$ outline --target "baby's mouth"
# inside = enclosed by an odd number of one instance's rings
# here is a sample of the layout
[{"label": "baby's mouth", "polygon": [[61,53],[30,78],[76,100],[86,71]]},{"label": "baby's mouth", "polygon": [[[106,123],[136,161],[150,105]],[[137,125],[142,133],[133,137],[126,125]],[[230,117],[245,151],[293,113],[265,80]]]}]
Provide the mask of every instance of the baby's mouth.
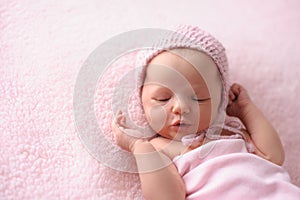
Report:
[{"label": "baby's mouth", "polygon": [[191,126],[191,124],[185,121],[177,121],[173,123],[172,126],[179,127],[187,127]]}]

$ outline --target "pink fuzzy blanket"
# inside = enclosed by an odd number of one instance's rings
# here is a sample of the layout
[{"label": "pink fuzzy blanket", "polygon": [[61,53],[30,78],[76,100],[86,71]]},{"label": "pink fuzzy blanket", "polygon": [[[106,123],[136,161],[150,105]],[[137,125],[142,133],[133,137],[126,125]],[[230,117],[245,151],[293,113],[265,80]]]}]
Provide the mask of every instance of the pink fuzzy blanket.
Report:
[{"label": "pink fuzzy blanket", "polygon": [[[78,73],[88,55],[98,46],[116,34],[139,28],[150,27],[168,28],[180,23],[195,24],[209,31],[221,41],[227,49],[232,80],[242,83],[248,90],[254,100],[278,130],[286,152],[286,160],[283,167],[289,172],[293,183],[300,186],[300,168],[299,161],[300,125],[297,121],[300,117],[300,89],[299,77],[300,73],[300,42],[299,38],[300,28],[300,4],[299,0],[241,1],[235,0],[214,2],[209,0],[184,2],[172,3],[166,0],[155,0],[144,3],[131,0],[116,4],[106,1],[91,1],[87,3],[83,1],[40,1],[2,0],[0,6],[0,199],[142,199],[138,175],[114,170],[99,162],[90,154],[79,139],[74,120],[73,105],[73,92]],[[101,116],[110,121],[112,112],[108,111]],[[123,60],[129,68],[132,63],[128,57]]]}]

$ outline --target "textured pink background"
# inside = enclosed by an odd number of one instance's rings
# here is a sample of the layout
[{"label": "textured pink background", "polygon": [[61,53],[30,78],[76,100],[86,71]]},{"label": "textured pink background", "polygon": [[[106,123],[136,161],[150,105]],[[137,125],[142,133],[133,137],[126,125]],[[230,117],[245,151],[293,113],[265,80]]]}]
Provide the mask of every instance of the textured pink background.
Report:
[{"label": "textured pink background", "polygon": [[169,28],[181,23],[197,25],[209,31],[222,41],[227,48],[230,63],[232,80],[240,82],[247,87],[254,100],[273,123],[280,134],[286,153],[286,161],[284,166],[290,174],[294,183],[300,186],[300,146],[300,122],[300,82],[300,38],[300,0],[273,0],[259,1],[234,0],[220,1],[216,0],[171,1],[163,0],[141,1],[134,0],[122,1],[91,1],[69,0],[65,1],[1,0],[0,5],[0,199],[141,199],[137,176],[114,171],[93,159],[86,151],[78,138],[73,119],[73,92],[77,74],[82,64],[87,57],[98,45],[117,34],[139,28]]}]

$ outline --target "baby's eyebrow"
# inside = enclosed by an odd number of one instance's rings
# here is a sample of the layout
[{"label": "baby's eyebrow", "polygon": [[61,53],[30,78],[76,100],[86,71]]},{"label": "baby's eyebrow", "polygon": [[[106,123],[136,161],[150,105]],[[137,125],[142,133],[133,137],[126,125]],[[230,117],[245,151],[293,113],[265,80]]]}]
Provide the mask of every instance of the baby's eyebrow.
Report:
[{"label": "baby's eyebrow", "polygon": [[195,89],[207,89],[208,88],[206,84],[194,84],[193,87]]},{"label": "baby's eyebrow", "polygon": [[154,83],[149,83],[142,85],[145,86],[150,86],[155,89],[158,90],[170,90],[168,87],[160,84]]}]

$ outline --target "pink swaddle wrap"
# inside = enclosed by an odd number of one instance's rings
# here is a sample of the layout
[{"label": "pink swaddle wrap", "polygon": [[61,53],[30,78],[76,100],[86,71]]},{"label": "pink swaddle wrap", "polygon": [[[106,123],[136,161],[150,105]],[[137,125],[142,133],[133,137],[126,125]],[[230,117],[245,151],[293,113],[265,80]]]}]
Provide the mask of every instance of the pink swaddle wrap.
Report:
[{"label": "pink swaddle wrap", "polygon": [[284,199],[293,200],[298,200],[300,197],[300,189],[290,182],[290,178],[286,171],[281,167],[248,152],[244,141],[240,139],[222,139],[210,142],[194,150],[174,159],[174,163],[183,179],[186,187],[187,195],[187,199],[215,199],[245,199],[250,200],[265,199],[280,200]]}]

